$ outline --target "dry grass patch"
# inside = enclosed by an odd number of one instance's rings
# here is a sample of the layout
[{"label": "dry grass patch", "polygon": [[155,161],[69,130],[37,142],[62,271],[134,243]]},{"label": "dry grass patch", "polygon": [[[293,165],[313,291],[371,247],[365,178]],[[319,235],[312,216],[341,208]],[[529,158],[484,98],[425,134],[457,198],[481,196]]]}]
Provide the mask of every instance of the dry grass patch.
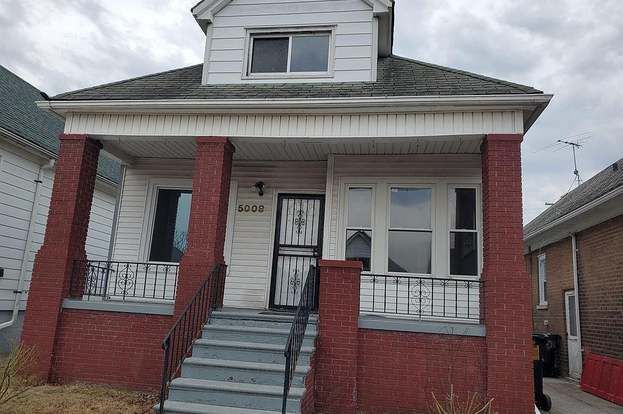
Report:
[{"label": "dry grass patch", "polygon": [[84,384],[75,384],[71,385],[43,385],[32,388],[18,398],[0,407],[0,412],[9,414],[54,414],[111,413],[136,414],[151,413],[152,408],[156,401],[156,397],[149,394],[121,390],[108,387]]}]

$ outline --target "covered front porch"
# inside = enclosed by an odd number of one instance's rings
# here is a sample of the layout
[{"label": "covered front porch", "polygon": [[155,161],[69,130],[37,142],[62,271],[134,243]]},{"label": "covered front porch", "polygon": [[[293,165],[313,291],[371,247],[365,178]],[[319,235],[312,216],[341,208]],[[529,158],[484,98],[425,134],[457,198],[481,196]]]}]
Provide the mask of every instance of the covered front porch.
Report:
[{"label": "covered front porch", "polygon": [[[481,148],[484,134],[463,134],[452,136],[417,136],[386,138],[330,138],[231,137],[219,143],[188,137],[124,136],[90,135],[126,163],[109,261],[75,262],[72,285],[85,288],[72,293],[71,302],[102,302],[102,306],[130,303],[165,309],[174,307],[182,257],[189,246],[193,225],[194,194],[198,185],[204,185],[207,196],[222,196],[227,208],[218,214],[225,231],[221,258],[227,266],[223,304],[227,307],[292,311],[297,305],[310,265],[318,266],[318,259],[359,260],[364,264],[361,276],[361,314],[411,319],[479,324],[481,320],[482,220],[482,173]],[[214,171],[199,171],[199,148],[217,148],[219,158],[231,144],[232,160],[220,163],[228,167],[217,176],[229,179],[227,194],[215,194]]]}]

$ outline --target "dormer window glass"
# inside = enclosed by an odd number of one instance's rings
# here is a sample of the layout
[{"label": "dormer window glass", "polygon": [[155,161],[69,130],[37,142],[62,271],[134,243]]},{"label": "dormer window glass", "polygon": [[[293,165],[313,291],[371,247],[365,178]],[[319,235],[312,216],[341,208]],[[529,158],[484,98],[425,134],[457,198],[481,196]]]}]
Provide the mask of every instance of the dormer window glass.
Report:
[{"label": "dormer window glass", "polygon": [[292,33],[261,33],[251,34],[249,75],[264,74],[287,74],[291,73],[320,74],[325,74],[329,72],[329,60],[330,54],[331,32],[294,32]]}]

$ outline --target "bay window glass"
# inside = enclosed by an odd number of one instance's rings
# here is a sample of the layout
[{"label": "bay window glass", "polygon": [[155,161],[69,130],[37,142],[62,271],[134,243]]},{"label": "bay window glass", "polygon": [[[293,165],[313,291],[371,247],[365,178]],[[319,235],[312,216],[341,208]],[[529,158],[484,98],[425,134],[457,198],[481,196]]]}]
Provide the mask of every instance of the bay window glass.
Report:
[{"label": "bay window glass", "polygon": [[432,267],[432,188],[425,188],[391,187],[390,192],[390,220],[388,232],[388,272],[423,274],[431,274]]},{"label": "bay window glass", "polygon": [[173,262],[178,263],[186,250],[191,202],[191,191],[187,190],[167,189],[159,189],[157,195],[156,208],[149,259],[150,261],[167,262]]},{"label": "bay window glass", "polygon": [[449,192],[448,205],[450,216],[450,274],[455,275],[474,276],[478,275],[478,241],[476,197],[476,188],[450,188]]},{"label": "bay window glass", "polygon": [[371,267],[372,237],[372,211],[373,193],[371,188],[359,187],[348,189],[347,200],[346,237],[346,243],[345,256],[346,260],[355,260],[363,262],[363,271],[370,271]]}]

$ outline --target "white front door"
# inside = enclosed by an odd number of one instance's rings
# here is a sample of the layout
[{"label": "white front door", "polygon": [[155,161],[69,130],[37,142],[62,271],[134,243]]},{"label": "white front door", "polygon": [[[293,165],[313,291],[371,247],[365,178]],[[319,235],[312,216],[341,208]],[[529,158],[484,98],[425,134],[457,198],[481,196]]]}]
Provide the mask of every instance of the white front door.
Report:
[{"label": "white front door", "polygon": [[565,308],[567,332],[567,340],[569,367],[569,376],[573,378],[579,379],[582,371],[582,357],[580,343],[578,336],[578,325],[576,308],[577,306],[577,297],[574,291],[567,291],[565,294]]}]

